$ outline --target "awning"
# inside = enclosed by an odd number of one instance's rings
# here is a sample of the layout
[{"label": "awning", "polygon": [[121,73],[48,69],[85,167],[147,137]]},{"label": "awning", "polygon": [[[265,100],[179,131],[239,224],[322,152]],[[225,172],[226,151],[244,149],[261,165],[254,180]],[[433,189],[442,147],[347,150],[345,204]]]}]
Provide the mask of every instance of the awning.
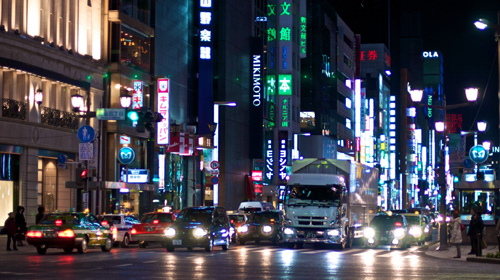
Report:
[{"label": "awning", "polygon": [[[135,184],[120,182],[112,182],[110,181],[98,182],[91,181],[86,183],[89,190],[96,190],[99,188],[102,190],[121,189],[125,189],[143,191],[154,191],[156,186],[153,184]],[[77,185],[75,181],[67,181],[66,184],[66,188],[77,188],[84,189],[83,185]]]}]

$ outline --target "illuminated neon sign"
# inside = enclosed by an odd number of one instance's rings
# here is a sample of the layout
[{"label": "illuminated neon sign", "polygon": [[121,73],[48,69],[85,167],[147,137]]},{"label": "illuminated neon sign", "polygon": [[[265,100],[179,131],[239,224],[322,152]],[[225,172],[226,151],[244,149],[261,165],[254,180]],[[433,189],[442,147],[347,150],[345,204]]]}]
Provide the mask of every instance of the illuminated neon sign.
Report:
[{"label": "illuminated neon sign", "polygon": [[266,170],[265,175],[268,181],[271,181],[274,175],[273,164],[274,166],[273,147],[273,141],[272,139],[268,139],[267,141],[266,150]]},{"label": "illuminated neon sign", "polygon": [[143,106],[143,85],[142,81],[140,81],[136,80],[138,81],[133,81],[133,89],[132,104],[132,108],[135,109],[141,109]]},{"label": "illuminated neon sign", "polygon": [[252,87],[253,94],[252,99],[252,104],[257,107],[261,105],[261,93],[262,89],[261,76],[261,56],[259,55],[253,55],[253,57],[252,64],[253,62],[252,77],[253,80]]},{"label": "illuminated neon sign", "polygon": [[161,114],[163,117],[162,121],[157,124],[157,145],[165,145],[169,144],[170,138],[169,140],[170,135],[169,130],[169,78],[160,78],[158,79],[157,94],[157,112]]},{"label": "illuminated neon sign", "polygon": [[288,74],[279,74],[279,95],[292,95],[292,75]]},{"label": "illuminated neon sign", "polygon": [[206,60],[211,60],[212,56],[211,52],[212,34],[211,28],[212,14],[211,10],[212,6],[212,0],[200,0],[200,7],[199,20],[200,28],[199,35],[200,49],[199,58]]}]

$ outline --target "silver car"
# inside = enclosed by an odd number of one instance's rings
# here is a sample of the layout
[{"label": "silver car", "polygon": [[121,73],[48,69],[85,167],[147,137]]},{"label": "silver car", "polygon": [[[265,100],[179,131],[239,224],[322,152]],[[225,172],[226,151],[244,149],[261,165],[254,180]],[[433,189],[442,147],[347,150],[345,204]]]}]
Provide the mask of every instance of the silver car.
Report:
[{"label": "silver car", "polygon": [[139,219],[131,215],[121,214],[104,214],[100,219],[103,226],[108,228],[112,228],[113,232],[116,228],[116,236],[114,240],[114,245],[116,246],[120,245],[123,248],[127,248],[132,241],[133,243],[131,231],[133,225],[140,223]]}]

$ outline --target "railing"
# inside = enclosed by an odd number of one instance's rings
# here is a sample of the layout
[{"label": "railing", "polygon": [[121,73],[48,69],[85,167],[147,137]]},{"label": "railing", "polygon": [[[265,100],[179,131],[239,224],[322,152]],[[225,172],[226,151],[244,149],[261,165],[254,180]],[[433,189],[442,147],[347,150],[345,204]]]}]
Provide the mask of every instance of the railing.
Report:
[{"label": "railing", "polygon": [[73,129],[78,129],[79,125],[79,119],[76,113],[67,112],[47,107],[41,107],[41,120],[42,124],[59,127]]},{"label": "railing", "polygon": [[4,117],[18,119],[25,120],[26,118],[27,107],[27,103],[9,99],[3,99],[2,112],[2,116]]}]

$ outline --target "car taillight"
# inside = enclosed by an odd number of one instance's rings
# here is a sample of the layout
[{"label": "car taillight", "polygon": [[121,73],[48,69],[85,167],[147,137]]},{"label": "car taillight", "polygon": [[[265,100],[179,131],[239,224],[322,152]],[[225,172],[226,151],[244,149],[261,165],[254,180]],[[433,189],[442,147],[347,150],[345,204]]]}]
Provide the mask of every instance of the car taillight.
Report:
[{"label": "car taillight", "polygon": [[153,224],[158,224],[159,222],[159,220],[155,219],[157,220],[153,220]]},{"label": "car taillight", "polygon": [[105,226],[109,225],[107,221],[102,221],[101,224],[103,226]]},{"label": "car taillight", "polygon": [[65,229],[67,230],[61,231],[57,233],[58,237],[68,238],[72,238],[76,236],[75,235],[74,231],[70,229]]},{"label": "car taillight", "polygon": [[401,227],[402,225],[403,224],[399,222],[395,222],[395,226],[397,227]]},{"label": "car taillight", "polygon": [[137,234],[137,231],[134,227],[131,231],[131,234]]},{"label": "car taillight", "polygon": [[43,235],[41,231],[28,231],[26,235],[29,237],[34,238],[41,238]]},{"label": "car taillight", "polygon": [[56,220],[55,222],[56,226],[61,226],[63,223],[63,221],[61,220]]}]

